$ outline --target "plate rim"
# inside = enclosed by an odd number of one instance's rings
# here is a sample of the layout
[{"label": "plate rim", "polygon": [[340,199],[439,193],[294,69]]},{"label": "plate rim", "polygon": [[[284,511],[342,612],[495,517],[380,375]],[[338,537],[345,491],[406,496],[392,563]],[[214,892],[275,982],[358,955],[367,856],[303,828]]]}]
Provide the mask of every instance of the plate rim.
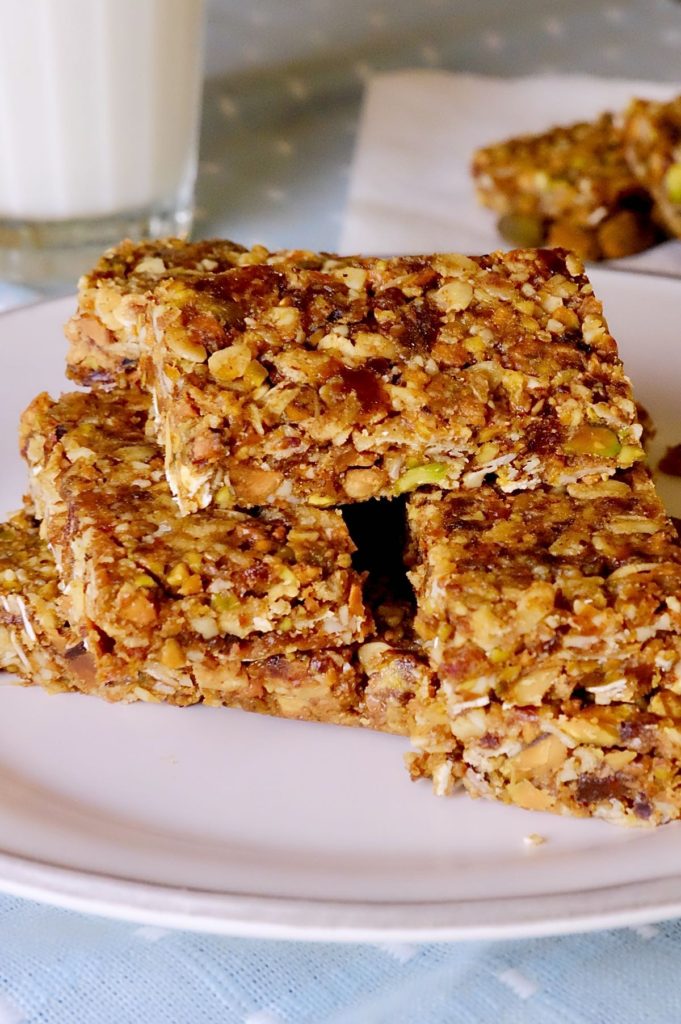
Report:
[{"label": "plate rim", "polygon": [[[364,942],[399,941],[420,942],[503,940],[556,936],[655,923],[681,916],[681,874],[566,893],[465,900],[398,902],[372,902],[248,895],[132,880],[107,874],[64,867],[0,851],[0,893],[39,901],[57,908],[133,923],[232,937],[305,941]],[[499,907],[503,907],[503,922],[498,921]]]}]

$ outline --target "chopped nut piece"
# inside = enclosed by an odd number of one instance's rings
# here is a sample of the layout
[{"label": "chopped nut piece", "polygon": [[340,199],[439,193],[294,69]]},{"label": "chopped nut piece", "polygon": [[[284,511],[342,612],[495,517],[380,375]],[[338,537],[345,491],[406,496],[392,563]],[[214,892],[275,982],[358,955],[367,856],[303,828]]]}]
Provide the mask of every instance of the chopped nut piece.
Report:
[{"label": "chopped nut piece", "polygon": [[186,662],[185,654],[179,642],[174,638],[168,638],[164,643],[161,649],[160,659],[162,664],[168,668],[173,669],[178,669],[184,666]]},{"label": "chopped nut piece", "polygon": [[236,344],[227,348],[221,349],[211,355],[208,361],[208,366],[211,376],[220,383],[229,383],[243,376],[251,361],[251,353],[249,347],[243,344]]},{"label": "chopped nut piece", "polygon": [[546,843],[546,837],[540,835],[536,833],[530,833],[523,838],[524,845],[531,847],[535,847]]},{"label": "chopped nut piece", "polygon": [[351,469],[345,474],[344,483],[344,489],[349,498],[356,501],[365,500],[376,495],[385,488],[385,473],[381,470],[373,468],[367,469]]}]

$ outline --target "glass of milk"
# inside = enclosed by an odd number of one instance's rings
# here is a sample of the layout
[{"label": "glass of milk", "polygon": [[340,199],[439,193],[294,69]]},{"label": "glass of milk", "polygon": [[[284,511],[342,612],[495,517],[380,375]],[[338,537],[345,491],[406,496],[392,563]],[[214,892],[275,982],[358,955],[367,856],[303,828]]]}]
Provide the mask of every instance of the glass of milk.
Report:
[{"label": "glass of milk", "polygon": [[123,239],[187,234],[191,227],[197,155],[202,75],[203,0],[0,0],[0,278],[49,287],[74,280],[104,248]]}]

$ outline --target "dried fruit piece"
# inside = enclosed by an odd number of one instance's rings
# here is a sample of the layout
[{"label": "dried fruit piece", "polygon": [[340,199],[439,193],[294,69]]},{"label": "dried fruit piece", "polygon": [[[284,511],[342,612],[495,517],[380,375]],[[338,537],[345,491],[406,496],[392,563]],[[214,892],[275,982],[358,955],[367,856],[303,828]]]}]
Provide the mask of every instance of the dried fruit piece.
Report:
[{"label": "dried fruit piece", "polygon": [[608,259],[621,258],[644,250],[651,247],[656,242],[656,233],[649,217],[641,215],[632,210],[623,209],[604,220],[597,228],[597,237],[602,257]]},{"label": "dried fruit piece", "polygon": [[547,244],[553,247],[560,247],[570,250],[575,253],[582,259],[589,261],[597,260],[599,256],[599,249],[594,231],[586,226],[582,226],[566,221],[558,221],[551,224],[548,233]]}]

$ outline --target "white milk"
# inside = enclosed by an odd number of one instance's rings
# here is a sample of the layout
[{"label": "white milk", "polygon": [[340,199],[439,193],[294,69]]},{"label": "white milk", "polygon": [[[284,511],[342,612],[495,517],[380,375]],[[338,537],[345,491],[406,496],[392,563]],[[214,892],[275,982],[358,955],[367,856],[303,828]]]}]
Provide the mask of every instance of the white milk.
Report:
[{"label": "white milk", "polygon": [[60,219],[109,215],[175,203],[184,191],[190,198],[195,168],[202,66],[202,0],[0,0],[0,219],[56,221]]}]

